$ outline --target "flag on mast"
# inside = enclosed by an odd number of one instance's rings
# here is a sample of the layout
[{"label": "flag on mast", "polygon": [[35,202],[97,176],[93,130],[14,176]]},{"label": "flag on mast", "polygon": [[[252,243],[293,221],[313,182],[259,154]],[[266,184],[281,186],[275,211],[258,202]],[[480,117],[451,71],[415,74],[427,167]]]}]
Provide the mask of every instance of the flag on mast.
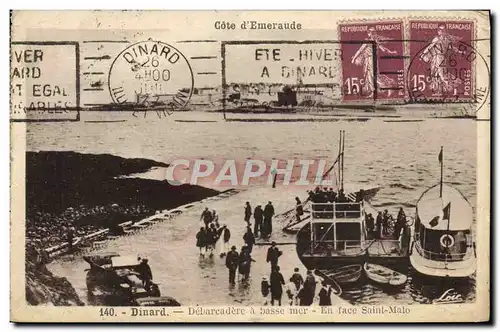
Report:
[{"label": "flag on mast", "polygon": [[445,220],[450,220],[450,214],[451,206],[451,202],[446,205],[446,206],[443,210],[443,215],[442,219]]},{"label": "flag on mast", "polygon": [[429,223],[431,227],[436,227],[439,223],[440,220],[447,220],[448,222],[447,226],[447,230],[449,230],[450,222],[450,216],[451,206],[451,202],[450,202],[441,210],[439,215],[434,217]]}]

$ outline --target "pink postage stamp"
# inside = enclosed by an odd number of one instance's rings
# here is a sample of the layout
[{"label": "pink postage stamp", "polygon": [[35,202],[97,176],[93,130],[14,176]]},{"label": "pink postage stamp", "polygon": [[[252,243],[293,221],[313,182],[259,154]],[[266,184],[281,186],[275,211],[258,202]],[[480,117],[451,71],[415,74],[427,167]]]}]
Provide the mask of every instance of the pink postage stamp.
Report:
[{"label": "pink postage stamp", "polygon": [[366,101],[385,100],[395,102],[405,99],[405,72],[403,26],[403,21],[381,21],[377,22],[366,22],[339,24],[339,32],[342,54],[342,101]]},{"label": "pink postage stamp", "polygon": [[408,87],[410,99],[415,102],[463,102],[472,101],[474,97],[474,64],[477,54],[474,48],[474,21],[455,20],[439,21],[431,20],[410,20],[409,25],[409,48],[410,64],[408,70]]}]

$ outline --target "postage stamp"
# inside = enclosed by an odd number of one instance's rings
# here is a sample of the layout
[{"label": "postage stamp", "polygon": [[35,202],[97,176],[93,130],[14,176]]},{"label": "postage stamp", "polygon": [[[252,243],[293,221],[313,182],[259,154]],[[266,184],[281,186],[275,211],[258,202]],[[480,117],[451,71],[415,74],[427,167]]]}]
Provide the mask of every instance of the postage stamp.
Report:
[{"label": "postage stamp", "polygon": [[383,100],[396,102],[405,100],[405,83],[404,28],[403,21],[382,21],[368,22],[363,21],[355,23],[338,24],[342,53],[342,95],[343,101],[358,101],[373,102],[377,100]]},{"label": "postage stamp", "polygon": [[17,322],[241,322],[487,322],[490,318],[490,46],[490,13],[486,11],[435,12],[387,11],[362,12],[292,11],[201,11],[13,11],[11,17],[11,242],[11,320]]},{"label": "postage stamp", "polygon": [[480,60],[475,48],[475,22],[468,20],[409,20],[409,55],[411,63],[408,72],[408,86],[413,102],[472,102],[475,97],[475,63]]}]

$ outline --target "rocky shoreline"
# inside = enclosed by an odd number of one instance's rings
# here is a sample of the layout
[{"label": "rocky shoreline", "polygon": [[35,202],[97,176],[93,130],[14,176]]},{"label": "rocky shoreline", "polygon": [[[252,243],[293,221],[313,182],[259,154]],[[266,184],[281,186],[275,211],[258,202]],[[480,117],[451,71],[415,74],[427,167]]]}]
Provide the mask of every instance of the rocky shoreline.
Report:
[{"label": "rocky shoreline", "polygon": [[65,152],[42,151],[40,152],[27,152],[26,157],[26,297],[29,304],[83,305],[70,283],[64,278],[60,278],[51,274],[44,265],[49,259],[45,250],[52,246],[66,242],[72,238],[83,237],[107,229],[111,229],[125,222],[134,222],[155,214],[156,211],[170,209],[220,194],[216,190],[190,185],[172,186],[165,181],[121,177],[145,172],[154,167],[168,167],[167,164],[146,159],[127,159],[107,154],[100,155]]}]

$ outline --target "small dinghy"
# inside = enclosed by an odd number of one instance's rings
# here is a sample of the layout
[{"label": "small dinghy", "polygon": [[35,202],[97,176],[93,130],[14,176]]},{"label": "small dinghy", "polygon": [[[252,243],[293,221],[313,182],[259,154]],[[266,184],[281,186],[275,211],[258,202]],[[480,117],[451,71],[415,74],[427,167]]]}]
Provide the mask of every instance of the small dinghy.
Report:
[{"label": "small dinghy", "polygon": [[383,266],[376,264],[368,263],[364,263],[364,269],[366,274],[369,279],[375,282],[382,284],[387,284],[395,286],[400,286],[407,282],[407,276],[403,274]]},{"label": "small dinghy", "polygon": [[361,276],[363,268],[361,265],[349,265],[342,267],[335,270],[322,270],[321,272],[329,277],[333,279],[340,284],[344,284],[353,283],[359,280]]},{"label": "small dinghy", "polygon": [[326,283],[330,285],[333,293],[339,296],[342,294],[342,289],[340,285],[338,284],[336,280],[330,277],[326,274],[324,273],[324,269],[323,271],[319,270],[314,270],[314,273],[319,277],[321,281],[326,281]]}]

